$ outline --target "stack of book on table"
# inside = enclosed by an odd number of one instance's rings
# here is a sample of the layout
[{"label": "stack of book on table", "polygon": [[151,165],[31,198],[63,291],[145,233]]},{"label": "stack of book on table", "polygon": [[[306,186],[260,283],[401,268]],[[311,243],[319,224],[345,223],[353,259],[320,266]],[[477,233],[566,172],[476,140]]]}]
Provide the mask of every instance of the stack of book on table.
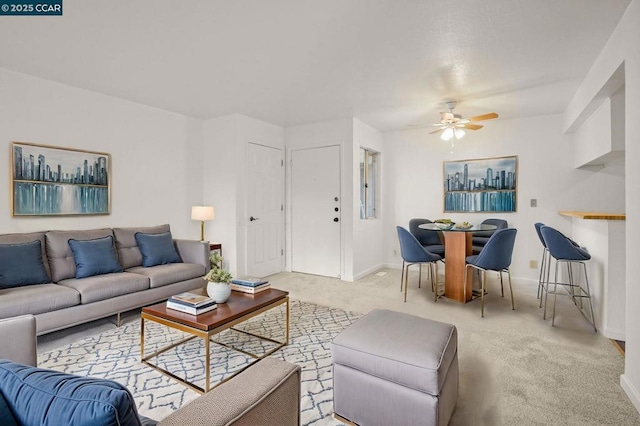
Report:
[{"label": "stack of book on table", "polygon": [[207,296],[186,292],[184,292],[170,297],[167,301],[167,308],[183,312],[194,315],[196,315],[211,311],[217,308],[217,304],[214,300]]},{"label": "stack of book on table", "polygon": [[235,291],[252,294],[258,293],[265,290],[269,289],[270,285],[268,281],[262,278],[248,277],[242,277],[231,280],[231,289]]}]

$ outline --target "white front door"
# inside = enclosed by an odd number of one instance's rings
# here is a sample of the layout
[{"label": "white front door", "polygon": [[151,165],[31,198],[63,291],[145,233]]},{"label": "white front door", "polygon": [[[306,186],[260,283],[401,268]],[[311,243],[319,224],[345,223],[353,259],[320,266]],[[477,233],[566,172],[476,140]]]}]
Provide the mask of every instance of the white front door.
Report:
[{"label": "white front door", "polygon": [[247,258],[247,274],[251,276],[262,277],[281,272],[283,268],[283,220],[284,216],[283,199],[283,161],[282,150],[253,143],[248,143],[248,170],[247,193],[247,244],[246,248]]},{"label": "white front door", "polygon": [[316,148],[291,150],[291,185],[292,271],[334,277],[340,277],[341,267],[341,197],[340,146],[328,146]]}]

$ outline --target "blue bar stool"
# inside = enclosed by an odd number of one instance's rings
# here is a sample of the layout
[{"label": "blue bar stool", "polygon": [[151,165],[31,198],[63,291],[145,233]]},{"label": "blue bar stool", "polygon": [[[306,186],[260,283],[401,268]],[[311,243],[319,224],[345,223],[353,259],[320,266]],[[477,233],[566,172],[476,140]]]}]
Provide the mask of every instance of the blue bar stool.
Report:
[{"label": "blue bar stool", "polygon": [[[585,262],[591,259],[590,254],[573,241],[554,228],[547,226],[541,226],[540,231],[550,254],[556,261],[554,284],[554,300],[552,318],[552,326],[554,326],[556,302],[557,298],[557,288],[558,284],[568,287],[569,293],[579,311],[587,321],[591,323],[596,333],[597,331],[596,323],[591,300],[587,270]],[[586,286],[586,289],[574,281],[572,263],[577,263],[583,266]],[[560,263],[565,263],[567,266],[568,283],[558,283],[558,271]],[[591,321],[584,312],[582,301],[586,298],[589,302],[589,306]],[[547,298],[549,293],[550,282],[545,289],[545,305],[543,319],[546,319]]]},{"label": "blue bar stool", "polygon": [[543,300],[542,299],[544,288],[548,283],[549,274],[550,268],[550,261],[548,249],[545,242],[540,230],[544,223],[535,223],[534,226],[537,234],[543,247],[542,258],[540,268],[537,297],[541,301],[539,306],[541,309]]}]

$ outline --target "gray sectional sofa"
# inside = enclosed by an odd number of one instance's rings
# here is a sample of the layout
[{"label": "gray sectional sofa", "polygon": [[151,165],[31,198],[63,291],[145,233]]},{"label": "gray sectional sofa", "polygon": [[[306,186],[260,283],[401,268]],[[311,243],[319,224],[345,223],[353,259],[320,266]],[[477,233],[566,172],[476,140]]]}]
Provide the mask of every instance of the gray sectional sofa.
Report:
[{"label": "gray sectional sofa", "polygon": [[[38,335],[123,312],[166,299],[172,295],[204,286],[203,276],[209,269],[209,246],[205,242],[186,240],[172,240],[181,262],[164,264],[148,267],[143,266],[143,256],[136,240],[136,233],[158,235],[170,232],[169,224],[151,227],[123,228],[65,231],[51,231],[0,235],[0,245],[19,245],[40,240],[42,263],[51,282],[0,288],[0,318],[7,318],[30,314],[36,317]],[[122,272],[104,273],[76,279],[77,262],[68,240],[86,241],[106,238],[111,236]],[[5,251],[5,265],[8,256]]]},{"label": "gray sectional sofa", "polygon": [[[7,415],[19,424],[83,426],[101,424],[115,424],[143,426],[156,425],[155,421],[138,416],[135,402],[127,389],[110,381],[87,378],[30,367],[36,365],[36,352],[35,318],[29,315],[0,320],[0,341],[13,343],[0,348],[0,399],[4,399],[4,406],[9,413],[3,412],[0,403],[0,424],[7,424]],[[301,384],[301,371],[300,366],[269,357],[255,363],[238,375],[177,410],[159,422],[157,426],[215,425],[253,426],[260,425],[296,426],[300,424]],[[109,404],[110,409],[104,409],[105,403]],[[58,416],[64,412],[64,418]]]}]

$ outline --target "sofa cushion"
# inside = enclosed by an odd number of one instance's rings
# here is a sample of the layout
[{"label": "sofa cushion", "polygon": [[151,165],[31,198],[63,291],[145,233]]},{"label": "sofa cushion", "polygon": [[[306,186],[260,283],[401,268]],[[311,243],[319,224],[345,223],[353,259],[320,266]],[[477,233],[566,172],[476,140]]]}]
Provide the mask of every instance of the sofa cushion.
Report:
[{"label": "sofa cushion", "polygon": [[71,288],[80,293],[80,304],[86,304],[123,295],[145,290],[149,288],[149,279],[139,274],[133,274],[124,272],[92,276],[80,279],[73,278],[60,281],[59,285]]},{"label": "sofa cushion", "polygon": [[76,269],[75,278],[83,278],[96,275],[119,272],[123,271],[122,267],[118,261],[117,255],[113,243],[113,236],[89,240],[80,240],[70,239],[69,244],[73,253]]},{"label": "sofa cushion", "polygon": [[51,281],[45,270],[42,258],[41,241],[36,240],[31,242],[18,244],[0,244],[0,288],[8,288],[34,284],[43,284]]},{"label": "sofa cushion", "polygon": [[[129,272],[143,275],[150,278],[150,287],[155,288],[195,278],[200,278],[204,276],[205,272],[205,268],[203,265],[190,263],[173,263],[171,264],[159,265],[151,267],[136,267],[125,270]],[[206,282],[203,280],[203,288]]]},{"label": "sofa cushion", "polygon": [[45,284],[33,285],[8,289],[0,289],[0,318],[5,318],[28,314],[34,315],[66,308],[80,304],[80,294],[73,289],[51,283]]},{"label": "sofa cushion", "polygon": [[135,234],[139,232],[150,234],[155,234],[169,232],[170,228],[168,224],[163,225],[148,227],[122,228],[114,228],[113,231],[117,251],[120,262],[124,269],[142,265],[142,257],[135,238]]},{"label": "sofa cushion", "polygon": [[12,414],[1,392],[0,393],[0,425],[7,426],[18,426],[15,419]]},{"label": "sofa cushion", "polygon": [[75,277],[76,270],[74,257],[68,242],[70,239],[81,240],[88,240],[105,237],[113,234],[111,229],[98,229],[94,230],[64,231],[49,231],[45,233],[47,255],[51,272],[51,277],[53,282],[58,282],[62,280]]},{"label": "sofa cushion", "polygon": [[114,381],[77,376],[20,364],[5,360],[0,360],[0,381],[4,397],[16,420],[21,424],[50,426],[69,425],[140,426],[135,401],[126,387]]},{"label": "sofa cushion", "polygon": [[177,252],[170,232],[158,234],[147,234],[139,232],[135,234],[136,241],[142,255],[142,266],[146,267],[181,262],[181,259]]},{"label": "sofa cushion", "polygon": [[6,234],[0,235],[0,244],[16,244],[30,242],[37,240],[41,241],[41,250],[43,263],[48,276],[51,276],[49,268],[48,260],[46,251],[46,247],[45,232],[35,232],[31,233],[26,233]]}]

